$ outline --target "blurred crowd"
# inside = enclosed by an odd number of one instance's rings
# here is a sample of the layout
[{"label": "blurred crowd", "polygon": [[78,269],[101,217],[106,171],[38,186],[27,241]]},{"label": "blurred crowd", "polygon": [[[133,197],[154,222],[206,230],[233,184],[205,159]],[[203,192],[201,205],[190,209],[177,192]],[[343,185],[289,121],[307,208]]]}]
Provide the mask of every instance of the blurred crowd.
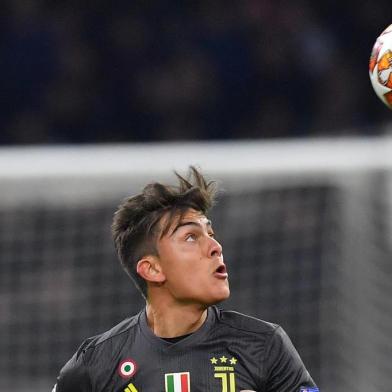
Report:
[{"label": "blurred crowd", "polygon": [[0,144],[115,142],[133,141],[261,138],[329,135],[370,134],[381,131],[373,125],[386,124],[391,115],[372,91],[368,76],[368,61],[371,49],[378,34],[392,22],[389,18],[390,3],[385,0],[373,1],[331,1],[327,2],[264,0],[224,1],[220,0],[191,2],[167,0],[148,1],[138,0],[94,1],[2,0],[0,10],[3,17],[0,26],[0,75],[1,81]]}]

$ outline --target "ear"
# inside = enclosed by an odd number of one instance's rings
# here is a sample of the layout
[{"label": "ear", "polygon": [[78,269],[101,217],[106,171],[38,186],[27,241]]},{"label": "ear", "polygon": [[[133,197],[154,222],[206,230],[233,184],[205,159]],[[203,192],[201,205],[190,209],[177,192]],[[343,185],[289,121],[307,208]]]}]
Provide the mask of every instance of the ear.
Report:
[{"label": "ear", "polygon": [[136,270],[139,275],[145,280],[151,282],[159,283],[163,283],[166,279],[158,259],[154,256],[146,256],[138,261]]}]

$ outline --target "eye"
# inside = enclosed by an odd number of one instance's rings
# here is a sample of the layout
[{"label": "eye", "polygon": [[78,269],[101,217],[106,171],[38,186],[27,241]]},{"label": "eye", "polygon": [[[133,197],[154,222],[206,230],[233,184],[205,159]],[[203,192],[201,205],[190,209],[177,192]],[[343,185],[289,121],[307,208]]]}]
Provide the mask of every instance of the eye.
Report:
[{"label": "eye", "polygon": [[185,241],[190,242],[196,241],[197,237],[196,234],[192,233],[190,233],[186,235],[185,240]]},{"label": "eye", "polygon": [[215,239],[215,233],[214,232],[210,232],[209,235],[210,237]]}]

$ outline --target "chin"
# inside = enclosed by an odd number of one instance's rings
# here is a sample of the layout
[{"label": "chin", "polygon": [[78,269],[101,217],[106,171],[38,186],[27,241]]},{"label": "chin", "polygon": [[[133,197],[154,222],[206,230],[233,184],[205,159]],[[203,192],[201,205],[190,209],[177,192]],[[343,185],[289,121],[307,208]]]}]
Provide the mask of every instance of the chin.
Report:
[{"label": "chin", "polygon": [[209,305],[213,305],[221,302],[229,298],[230,294],[230,291],[228,287],[227,289],[223,291],[216,295]]}]

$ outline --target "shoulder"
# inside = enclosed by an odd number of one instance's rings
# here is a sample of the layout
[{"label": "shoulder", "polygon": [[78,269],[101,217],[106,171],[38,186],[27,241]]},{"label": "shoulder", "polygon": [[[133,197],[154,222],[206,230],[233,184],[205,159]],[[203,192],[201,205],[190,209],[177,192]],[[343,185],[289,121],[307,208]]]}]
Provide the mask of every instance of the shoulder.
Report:
[{"label": "shoulder", "polygon": [[299,359],[299,357],[289,337],[285,331],[280,325],[262,320],[257,318],[234,311],[218,310],[220,322],[225,325],[229,326],[233,329],[239,331],[242,336],[245,334],[256,335],[255,339],[264,343],[263,344],[265,353],[265,358],[270,357],[273,352],[277,355],[281,352],[288,352],[295,357]]},{"label": "shoulder", "polygon": [[[238,346],[244,346],[247,348],[241,352],[249,360],[248,363],[254,363],[254,357],[248,353],[259,352],[258,359],[258,367],[255,373],[260,374],[260,384],[265,386],[266,390],[273,392],[285,390],[300,390],[300,387],[315,387],[315,384],[304,365],[297,351],[293,345],[288,335],[280,325],[266,321],[240,313],[233,311],[222,310],[215,308],[219,322],[223,328],[217,328],[223,333],[227,332],[229,336],[225,336],[225,339],[233,345],[233,341]],[[247,349],[252,346],[252,350]]]},{"label": "shoulder", "polygon": [[127,336],[127,335],[138,323],[140,313],[136,315],[126,319],[122,321],[118,324],[113,327],[109,330],[101,334],[94,337],[88,339],[89,341],[89,348],[98,346],[99,345],[107,343],[110,340],[116,339],[120,340]]},{"label": "shoulder", "polygon": [[125,341],[129,339],[138,323],[140,313],[136,315],[131,317],[124,320],[107,331],[103,333],[89,338],[85,340],[81,346],[78,351],[84,356],[84,360],[88,362],[97,350],[100,352],[104,351],[117,352],[116,348],[121,348]]},{"label": "shoulder", "polygon": [[279,325],[266,321],[244,314],[235,311],[229,310],[224,310],[215,308],[219,322],[235,330],[242,331],[245,333],[259,334],[264,335],[274,335],[276,331],[280,329]]},{"label": "shoulder", "polygon": [[240,337],[245,337],[245,335],[253,336],[254,342],[258,341],[263,343],[266,356],[270,356],[272,352],[279,352],[284,351],[289,352],[297,359],[299,359],[298,354],[293,345],[289,337],[285,331],[280,325],[234,311],[222,310],[217,309],[220,323],[232,329],[232,331],[237,331],[237,335]]},{"label": "shoulder", "polygon": [[100,368],[104,368],[121,350],[125,342],[131,336],[134,329],[138,322],[139,314],[124,320],[109,330],[99,335],[88,338],[84,341],[72,357],[61,370],[57,382],[57,392],[70,391],[84,391],[90,385],[91,379],[91,373],[93,369]]}]

